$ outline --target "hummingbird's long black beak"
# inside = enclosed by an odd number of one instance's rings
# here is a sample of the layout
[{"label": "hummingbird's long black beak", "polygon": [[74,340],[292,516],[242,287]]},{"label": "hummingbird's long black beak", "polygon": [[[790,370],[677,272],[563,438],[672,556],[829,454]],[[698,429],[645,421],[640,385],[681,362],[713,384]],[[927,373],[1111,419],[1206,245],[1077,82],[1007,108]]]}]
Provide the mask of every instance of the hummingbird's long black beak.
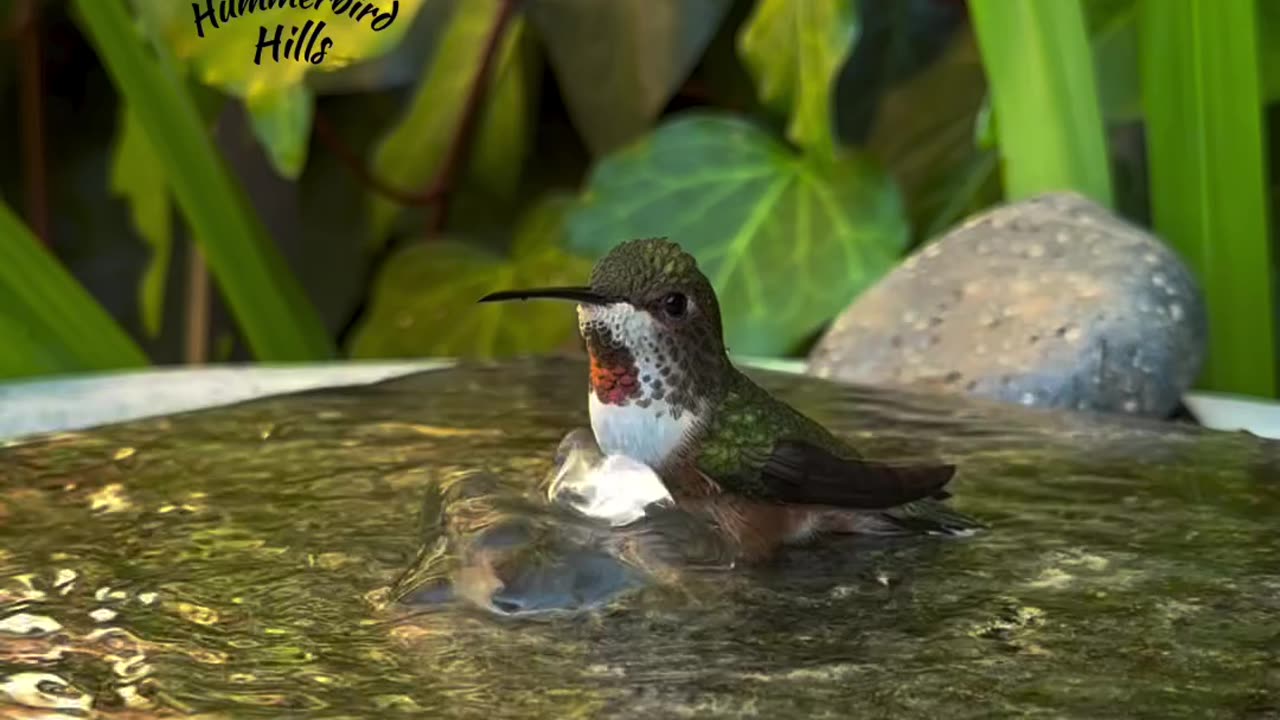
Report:
[{"label": "hummingbird's long black beak", "polygon": [[598,305],[609,304],[613,300],[596,292],[589,287],[581,286],[573,287],[558,287],[500,291],[487,294],[477,301],[481,303],[514,300],[536,299],[541,298],[570,300],[585,304]]}]

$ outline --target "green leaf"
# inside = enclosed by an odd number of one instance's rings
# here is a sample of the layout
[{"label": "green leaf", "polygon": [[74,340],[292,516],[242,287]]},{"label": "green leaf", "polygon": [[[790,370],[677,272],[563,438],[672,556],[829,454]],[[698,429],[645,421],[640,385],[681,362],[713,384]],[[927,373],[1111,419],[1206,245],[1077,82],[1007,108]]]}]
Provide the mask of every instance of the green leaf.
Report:
[{"label": "green leaf", "polygon": [[135,114],[129,110],[127,103],[121,103],[119,128],[113,157],[110,182],[112,192],[122,196],[129,204],[134,226],[151,249],[151,255],[139,289],[139,306],[143,325],[148,335],[154,337],[159,333],[163,317],[165,284],[172,248],[172,207],[168,183],[155,150]]},{"label": "green leaf", "polygon": [[660,127],[650,138],[602,161],[591,177],[583,202],[568,221],[571,248],[597,258],[621,241],[637,237],[667,236],[693,254],[719,294],[727,342],[735,354],[781,355],[821,328],[866,287],[890,268],[908,239],[900,199],[890,180],[857,155],[821,163],[795,155],[758,128],[734,117],[695,114],[676,119]]},{"label": "green leaf", "polygon": [[1083,7],[1093,55],[1099,103],[1105,119],[1112,122],[1126,122],[1138,119],[1141,113],[1139,72],[1138,64],[1137,0],[1084,0]]},{"label": "green leaf", "polygon": [[1199,277],[1209,309],[1210,349],[1202,379],[1215,390],[1274,396],[1276,391],[1275,301],[1268,224],[1267,172],[1259,71],[1258,18],[1253,0],[1190,0],[1172,5],[1144,0],[1140,14],[1142,66],[1152,209],[1155,229],[1179,251]]},{"label": "green leaf", "polygon": [[502,257],[461,241],[445,239],[416,244],[403,250],[389,260],[375,286],[370,313],[356,335],[352,349],[353,356],[363,358],[450,356],[489,358],[551,351],[572,339],[576,330],[576,317],[571,304],[551,302],[480,304],[475,301],[493,290],[583,283],[590,272],[590,263],[566,254],[562,249],[563,220],[569,200],[553,196],[536,206],[521,222],[512,245],[512,256]]},{"label": "green leaf", "polygon": [[[932,215],[919,236],[922,241],[927,241],[941,236],[964,217],[991,206],[998,200],[998,190],[987,190],[996,175],[997,155],[992,151],[978,149],[960,166],[941,175],[928,190],[923,202]],[[984,197],[984,191],[996,197]]]},{"label": "green leaf", "polygon": [[1257,19],[1262,70],[1263,94],[1264,98],[1270,101],[1280,98],[1280,4],[1273,2],[1257,2]]},{"label": "green leaf", "polygon": [[[8,379],[74,372],[84,369],[76,359],[62,347],[49,341],[49,338],[36,338],[34,329],[27,323],[16,318],[17,312],[9,309],[8,314],[0,314],[0,340],[5,344],[5,352],[0,354],[0,379]],[[4,295],[4,289],[0,286],[0,296]]]},{"label": "green leaf", "polygon": [[[1106,120],[1116,122],[1139,120],[1142,113],[1139,46],[1139,0],[1085,0],[1084,6],[1096,63],[1099,98]],[[1265,1],[1257,3],[1257,28],[1261,58],[1263,99],[1270,103],[1280,98],[1280,2]]]},{"label": "green leaf", "polygon": [[291,273],[216,153],[204,129],[194,103],[170,65],[155,59],[134,31],[122,3],[114,1],[75,0],[83,25],[112,79],[156,151],[159,170],[165,175],[194,236],[198,238],[222,291],[257,358],[264,361],[309,360],[333,355],[332,345],[315,309],[309,304]]},{"label": "green leaf", "polygon": [[297,180],[305,165],[314,110],[314,95],[306,86],[295,85],[270,93],[259,93],[248,96],[245,101],[255,135],[268,151],[268,155],[278,173],[287,178]]},{"label": "green leaf", "polygon": [[[371,162],[374,174],[388,184],[406,191],[425,189],[438,172],[455,138],[469,92],[479,71],[486,42],[501,11],[501,0],[469,0],[457,3],[435,54],[402,118],[377,145]],[[470,170],[484,188],[501,196],[514,190],[528,145],[529,113],[533,88],[524,20],[516,18],[509,25],[493,69],[494,73],[474,141]],[[371,201],[371,233],[375,243],[383,242],[402,206],[376,194]]]},{"label": "green leaf", "polygon": [[[891,172],[904,197],[916,242],[928,239],[967,212],[983,205],[982,191],[995,179],[995,152],[975,139],[975,134],[989,133],[988,113],[982,111],[986,84],[977,48],[971,33],[958,31],[942,48],[935,48],[936,59],[882,94],[864,147]],[[999,200],[998,190],[990,200]]]},{"label": "green leaf", "polygon": [[[167,276],[172,253],[173,211],[172,195],[156,151],[136,116],[123,101],[119,108],[119,122],[113,150],[110,180],[111,191],[128,202],[134,227],[151,249],[151,255],[138,287],[138,304],[140,317],[145,333],[154,339],[160,332],[163,320]],[[211,97],[215,92],[188,85],[188,89],[197,92],[196,103],[205,126],[209,125],[222,103]]]},{"label": "green leaf", "polygon": [[535,40],[522,19],[517,19],[510,25],[504,42],[498,53],[495,66],[495,81],[491,86],[479,118],[476,136],[470,159],[469,178],[487,192],[499,198],[509,199],[515,194],[529,147],[531,120],[540,86],[540,58]]},{"label": "green leaf", "polygon": [[115,321],[38,241],[4,203],[0,201],[0,343],[4,348],[0,362],[0,378],[142,366],[149,363],[144,353]]},{"label": "green leaf", "polygon": [[[252,116],[255,133],[268,152],[278,172],[294,180],[304,167],[313,105],[311,94],[303,84],[307,73],[333,71],[382,55],[396,46],[425,0],[399,0],[395,18],[382,30],[371,29],[377,15],[367,15],[361,22],[333,11],[333,3],[317,3],[320,7],[265,7],[267,3],[285,5],[274,0],[256,0],[256,11],[222,21],[219,13],[215,22],[206,18],[198,24],[195,17],[210,7],[210,0],[179,2],[172,0],[133,0],[134,6],[149,28],[154,30],[179,60],[191,66],[201,81],[243,99]],[[308,20],[313,22],[302,51],[320,52],[326,39],[332,41],[319,63],[283,57],[275,61],[269,48],[258,54],[259,39],[272,40],[280,27],[282,44],[292,37],[292,28],[304,29]],[[374,1],[370,5],[392,11],[392,0]],[[240,8],[247,4],[241,0],[227,0],[225,7]],[[221,0],[211,1],[215,14],[224,6]]]},{"label": "green leaf", "polygon": [[833,146],[831,101],[835,76],[857,33],[857,19],[852,0],[758,0],[755,12],[744,26],[739,39],[739,46],[744,62],[756,80],[759,97],[766,106],[788,119],[787,138],[803,148],[830,153]]},{"label": "green leaf", "polygon": [[985,98],[975,118],[973,132],[973,143],[976,148],[983,150],[992,150],[996,148],[995,125],[989,98]]},{"label": "green leaf", "polygon": [[596,155],[603,155],[637,138],[646,131],[694,69],[731,3],[725,0],[529,0],[527,11],[545,46],[575,126]]},{"label": "green leaf", "polygon": [[1113,204],[1110,169],[1094,77],[1094,66],[1079,0],[972,0],[969,6],[990,87],[1003,166],[1004,185],[1007,197],[1014,200],[1049,191],[1076,190],[1109,207]]}]

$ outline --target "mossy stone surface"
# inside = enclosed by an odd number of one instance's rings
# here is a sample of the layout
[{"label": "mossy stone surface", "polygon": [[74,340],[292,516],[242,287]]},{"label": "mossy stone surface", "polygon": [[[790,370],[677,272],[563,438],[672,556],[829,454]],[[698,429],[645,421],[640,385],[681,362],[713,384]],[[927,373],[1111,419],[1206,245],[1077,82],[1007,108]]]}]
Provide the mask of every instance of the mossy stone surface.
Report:
[{"label": "mossy stone surface", "polygon": [[[1280,544],[1280,450],[1273,442],[1174,424],[1033,410],[966,399],[837,386],[811,378],[752,373],[785,398],[877,458],[940,457],[958,464],[953,503],[991,526],[973,538],[831,539],[791,551],[764,569],[696,569],[676,563],[614,584],[538,586],[503,607],[554,605],[586,586],[603,591],[580,609],[522,619],[424,589],[414,603],[387,603],[387,589],[440,529],[423,525],[422,506],[449,478],[490,478],[467,487],[475,521],[502,512],[524,530],[489,536],[485,547],[530,573],[597,529],[558,520],[528,495],[549,470],[564,432],[586,425],[586,364],[534,361],[457,367],[360,387],[317,391],[27,441],[0,449],[0,703],[91,708],[107,717],[157,717],[177,710],[219,717],[834,717],[1269,717],[1280,709]],[[618,554],[583,553],[577,570],[607,574]]]}]

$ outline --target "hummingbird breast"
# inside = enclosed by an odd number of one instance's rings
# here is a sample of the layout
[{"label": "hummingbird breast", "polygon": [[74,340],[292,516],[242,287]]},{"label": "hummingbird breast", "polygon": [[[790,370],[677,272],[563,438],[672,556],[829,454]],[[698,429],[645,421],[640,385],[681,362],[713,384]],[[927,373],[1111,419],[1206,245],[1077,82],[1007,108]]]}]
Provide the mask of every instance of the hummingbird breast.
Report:
[{"label": "hummingbird breast", "polygon": [[669,392],[681,381],[681,374],[670,353],[664,349],[661,334],[649,313],[625,303],[607,306],[579,306],[579,324],[590,358],[590,387],[588,395],[592,430],[601,449],[608,454],[623,454],[657,469],[692,438],[700,424],[696,404],[673,402],[687,394]]},{"label": "hummingbird breast", "polygon": [[589,396],[589,407],[592,430],[601,449],[607,454],[624,454],[657,470],[690,441],[698,426],[698,417],[689,411],[675,416],[666,402],[658,401],[642,406],[634,403],[612,404],[602,402],[593,391]]}]

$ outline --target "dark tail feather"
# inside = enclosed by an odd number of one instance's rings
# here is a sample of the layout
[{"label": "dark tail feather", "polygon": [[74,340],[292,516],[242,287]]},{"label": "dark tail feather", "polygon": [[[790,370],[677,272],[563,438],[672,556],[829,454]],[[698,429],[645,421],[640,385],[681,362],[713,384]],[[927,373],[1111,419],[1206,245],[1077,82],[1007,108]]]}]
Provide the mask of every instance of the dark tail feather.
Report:
[{"label": "dark tail feather", "polygon": [[947,535],[956,536],[970,535],[980,530],[987,529],[986,525],[945,505],[936,499],[930,498],[912,502],[883,512],[879,515],[891,525],[910,533]]},{"label": "dark tail feather", "polygon": [[951,465],[896,465],[838,456],[823,448],[799,441],[785,440],[775,444],[759,473],[774,500],[786,503],[823,505],[853,509],[885,509],[934,496],[942,491],[957,469]]}]

